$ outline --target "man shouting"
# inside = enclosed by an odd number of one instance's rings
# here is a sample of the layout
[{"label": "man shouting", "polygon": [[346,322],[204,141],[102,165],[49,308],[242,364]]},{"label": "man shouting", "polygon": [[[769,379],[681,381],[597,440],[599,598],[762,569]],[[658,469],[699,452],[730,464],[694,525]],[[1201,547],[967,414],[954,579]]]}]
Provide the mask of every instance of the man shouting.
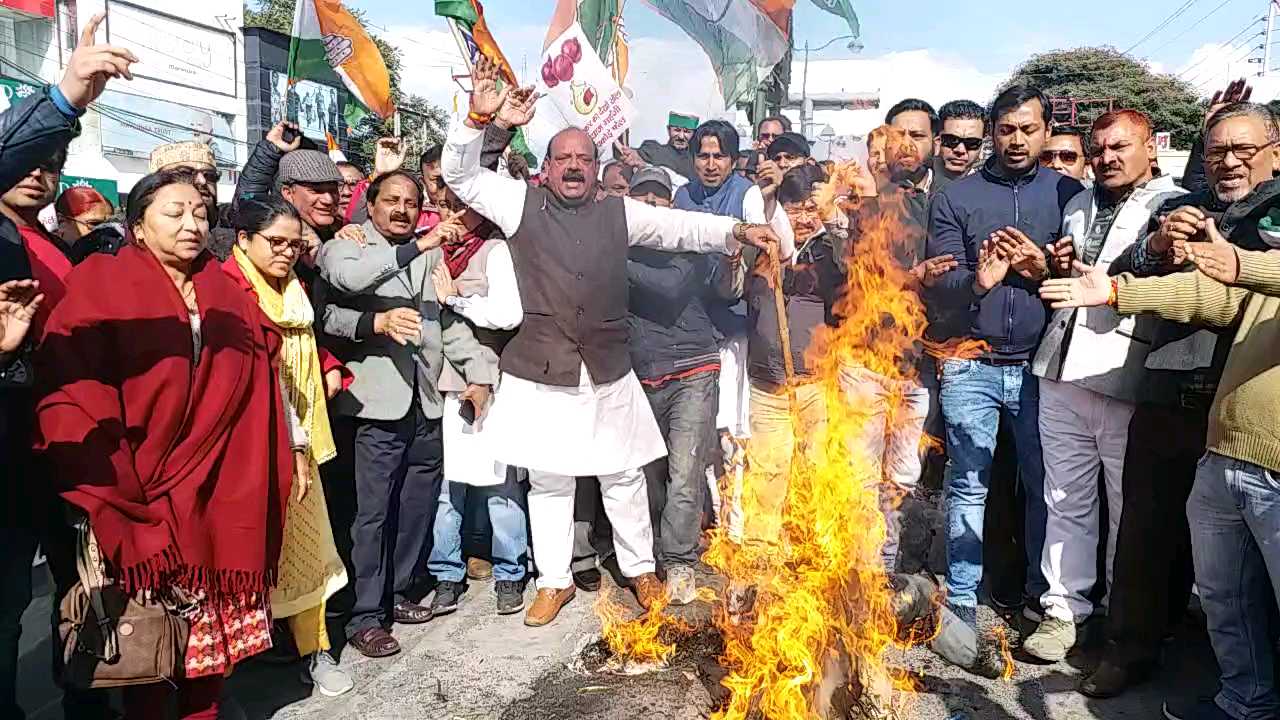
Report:
[{"label": "man shouting", "polygon": [[643,466],[667,453],[643,389],[633,372],[628,347],[627,254],[632,244],[670,251],[734,253],[744,243],[771,250],[778,241],[772,230],[728,218],[657,208],[625,198],[607,196],[597,201],[598,149],[586,132],[572,127],[557,134],[549,144],[541,188],[482,169],[479,162],[484,127],[507,102],[526,123],[533,116],[532,88],[498,91],[495,66],[483,59],[476,65],[468,119],[450,131],[442,161],[444,181],[463,202],[493,222],[507,236],[524,312],[523,324],[502,353],[500,387],[486,422],[500,461],[530,470],[529,512],[540,573],[537,596],[526,615],[526,625],[541,626],[551,622],[576,592],[571,577],[575,476],[598,476],[606,511],[612,523],[618,563],[645,608],[661,598],[665,590],[656,578]]}]

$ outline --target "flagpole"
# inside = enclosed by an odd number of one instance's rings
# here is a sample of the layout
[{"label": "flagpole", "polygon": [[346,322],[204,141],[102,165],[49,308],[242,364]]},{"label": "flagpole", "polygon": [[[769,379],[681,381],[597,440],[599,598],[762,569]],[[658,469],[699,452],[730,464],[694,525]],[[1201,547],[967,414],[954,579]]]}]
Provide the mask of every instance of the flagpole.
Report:
[{"label": "flagpole", "polygon": [[457,26],[457,21],[452,18],[448,18],[447,22],[451,30],[460,53],[464,60],[465,65],[469,75],[472,71],[472,60],[470,54],[459,30]]}]

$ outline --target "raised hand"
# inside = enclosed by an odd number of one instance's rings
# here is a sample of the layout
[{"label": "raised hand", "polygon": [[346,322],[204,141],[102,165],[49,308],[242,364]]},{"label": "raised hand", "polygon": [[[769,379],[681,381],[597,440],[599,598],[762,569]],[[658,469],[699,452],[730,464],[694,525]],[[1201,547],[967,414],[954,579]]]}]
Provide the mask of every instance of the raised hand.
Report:
[{"label": "raised hand", "polygon": [[498,65],[481,53],[480,59],[474,65],[471,77],[472,83],[472,90],[470,98],[470,111],[476,115],[491,117],[495,115],[501,108],[509,91],[508,87],[499,88],[498,82],[500,74]]},{"label": "raised hand", "polygon": [[382,137],[376,143],[374,173],[378,176],[397,171],[403,166],[406,158],[407,148],[400,138],[390,137]]},{"label": "raised hand", "polygon": [[[302,139],[302,134],[297,124],[289,121],[281,121],[271,128],[264,138],[284,154],[299,149]],[[286,130],[291,134],[291,140],[285,141]]]},{"label": "raised hand", "polygon": [[1045,281],[1040,288],[1040,297],[1050,303],[1053,309],[1100,306],[1107,304],[1110,295],[1111,281],[1105,268],[1100,266],[1087,266],[1077,260],[1071,266],[1080,276],[1067,278],[1056,278]]},{"label": "raised hand", "polygon": [[1215,92],[1209,104],[1204,117],[1203,127],[1207,128],[1208,121],[1223,107],[1229,104],[1248,101],[1252,93],[1252,88],[1243,77],[1229,83],[1226,88]]},{"label": "raised hand", "polygon": [[106,15],[99,13],[91,18],[82,31],[78,45],[69,60],[63,77],[57,86],[63,95],[74,107],[84,110],[101,95],[108,80],[114,78],[134,79],[129,66],[139,60],[130,50],[116,46],[96,44],[95,33]]},{"label": "raised hand", "polygon": [[427,233],[418,239],[418,248],[423,252],[439,247],[448,242],[457,242],[466,232],[466,227],[462,220],[467,211],[466,207],[448,214]]},{"label": "raised hand", "polygon": [[1193,263],[1200,272],[1217,281],[1229,285],[1234,284],[1239,276],[1239,259],[1236,247],[1228,242],[1217,228],[1214,219],[1208,218],[1205,224],[1205,232],[1208,242],[1192,242],[1185,245],[1187,258]]},{"label": "raised hand", "polygon": [[645,167],[646,163],[635,149],[622,144],[620,140],[614,140],[614,157],[620,162],[635,169],[639,169]]},{"label": "raised hand", "polygon": [[508,130],[526,125],[534,118],[536,102],[542,96],[535,94],[533,85],[520,88],[515,88],[508,91],[506,97],[494,119],[494,123],[501,128]]},{"label": "raised hand", "polygon": [[1011,265],[1009,259],[1001,254],[996,240],[992,237],[985,241],[980,249],[974,282],[974,290],[980,295],[984,295],[1005,279]]},{"label": "raised hand", "polygon": [[39,282],[34,280],[11,280],[0,285],[0,353],[12,353],[20,347],[29,331],[35,314],[44,299],[44,295],[38,292]]},{"label": "raised hand", "polygon": [[1048,263],[1044,251],[1019,229],[1009,226],[992,233],[991,238],[996,242],[998,251],[1009,263],[1012,269],[1028,279],[1037,280],[1044,279],[1049,273]]},{"label": "raised hand", "polygon": [[910,273],[919,284],[925,287],[932,287],[941,276],[956,268],[958,264],[953,255],[945,254],[924,260],[911,268]]}]

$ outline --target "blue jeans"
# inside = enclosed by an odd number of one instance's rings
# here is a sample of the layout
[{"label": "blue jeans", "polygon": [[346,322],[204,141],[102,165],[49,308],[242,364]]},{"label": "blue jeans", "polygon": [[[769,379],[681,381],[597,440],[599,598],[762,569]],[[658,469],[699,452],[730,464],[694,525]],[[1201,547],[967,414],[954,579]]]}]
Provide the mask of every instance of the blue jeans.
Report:
[{"label": "blue jeans", "polygon": [[983,576],[982,551],[985,503],[1001,414],[1010,422],[1015,441],[1020,483],[1025,495],[1026,519],[1024,539],[1027,569],[1026,597],[1039,598],[1048,587],[1041,570],[1041,554],[1045,539],[1046,509],[1043,492],[1044,472],[1038,425],[1038,379],[1030,374],[1028,364],[997,366],[974,360],[945,360],[942,370],[940,400],[945,423],[949,464],[944,483],[947,518],[947,601],[952,607],[977,608],[977,590]]},{"label": "blue jeans", "polygon": [[1194,486],[1186,506],[1191,530],[1195,576],[1213,648],[1221,670],[1221,687],[1214,702],[1236,720],[1257,720],[1280,717],[1280,699],[1274,683],[1274,648],[1269,636],[1269,609],[1273,594],[1280,600],[1280,474],[1251,463],[1208,452],[1200,461]]},{"label": "blue jeans", "polygon": [[434,541],[428,564],[429,571],[437,581],[463,582],[466,568],[463,558],[462,523],[464,509],[468,496],[476,494],[487,508],[492,530],[491,556],[494,578],[498,581],[519,581],[524,578],[528,557],[528,543],[526,514],[513,471],[509,467],[507,481],[502,485],[481,487],[452,482],[443,483],[437,508],[434,527]]}]

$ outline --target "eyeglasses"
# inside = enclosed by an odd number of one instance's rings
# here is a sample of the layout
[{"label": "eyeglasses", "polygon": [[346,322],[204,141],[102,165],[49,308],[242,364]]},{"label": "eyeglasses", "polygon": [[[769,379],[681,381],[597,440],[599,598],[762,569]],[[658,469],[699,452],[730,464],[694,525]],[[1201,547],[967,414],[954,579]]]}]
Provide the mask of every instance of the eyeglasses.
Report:
[{"label": "eyeglasses", "polygon": [[983,143],[983,139],[979,137],[962,137],[947,133],[941,134],[941,145],[949,149],[953,149],[962,144],[969,152],[975,152],[981,148]]},{"label": "eyeglasses", "polygon": [[774,133],[770,133],[760,132],[758,138],[759,140],[766,141],[771,141],[778,138],[781,134]]},{"label": "eyeglasses", "polygon": [[1077,162],[1081,157],[1080,153],[1074,150],[1043,150],[1040,155],[1040,162],[1046,165],[1051,164],[1056,158],[1069,165]]},{"label": "eyeglasses", "polygon": [[266,240],[270,245],[273,252],[278,254],[282,254],[288,249],[292,249],[297,255],[301,255],[308,249],[309,245],[307,241],[303,239],[291,240],[287,238],[271,236],[267,236],[260,233],[253,233]]},{"label": "eyeglasses", "polygon": [[1231,154],[1243,163],[1248,163],[1263,150],[1277,144],[1273,141],[1260,146],[1248,145],[1240,145],[1216,147],[1204,150],[1204,158],[1207,163],[1217,165],[1225,161],[1227,154]]}]

